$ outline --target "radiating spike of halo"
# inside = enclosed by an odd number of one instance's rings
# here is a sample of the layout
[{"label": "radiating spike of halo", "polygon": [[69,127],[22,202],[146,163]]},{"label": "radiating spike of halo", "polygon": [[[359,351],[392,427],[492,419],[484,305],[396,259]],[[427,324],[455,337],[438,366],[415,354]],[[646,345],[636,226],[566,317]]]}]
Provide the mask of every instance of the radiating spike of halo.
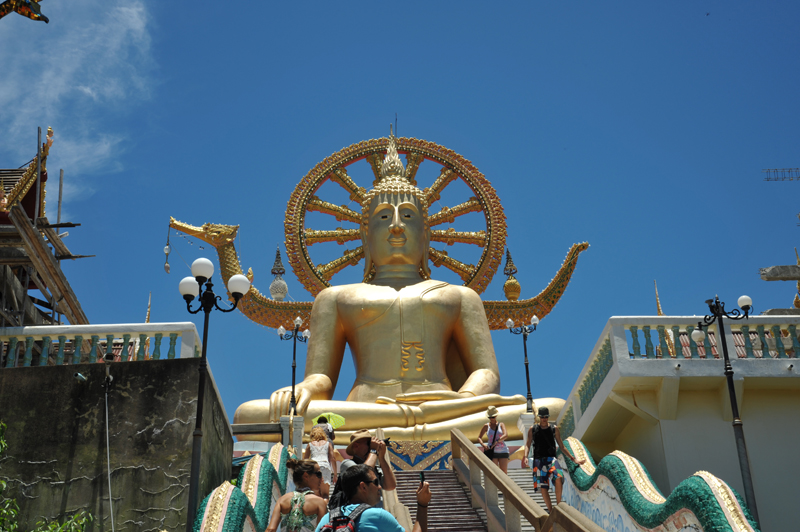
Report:
[{"label": "radiating spike of halo", "polygon": [[424,156],[421,154],[413,152],[409,152],[406,156],[407,163],[406,170],[406,176],[410,183],[415,186],[418,186],[416,179],[416,175],[419,168],[419,166],[424,159]]},{"label": "radiating spike of halo", "polygon": [[364,251],[363,246],[360,246],[353,250],[346,250],[342,257],[317,267],[317,271],[328,281],[337,273],[349,265],[357,265],[360,260],[364,257]]},{"label": "radiating spike of halo", "polygon": [[363,187],[358,186],[347,173],[346,169],[342,167],[337,167],[330,175],[329,179],[343,187],[349,195],[350,199],[359,203],[360,204],[363,202],[366,191]]},{"label": "radiating spike of halo", "polygon": [[442,190],[458,177],[458,175],[450,169],[446,167],[443,167],[440,174],[431,186],[423,191],[428,197],[429,205],[439,200]]},{"label": "radiating spike of halo", "polygon": [[452,228],[445,230],[431,230],[431,241],[442,242],[452,246],[455,243],[460,243],[477,245],[483,248],[488,240],[485,230],[481,230],[476,232],[463,232],[457,231]]},{"label": "radiating spike of halo", "polygon": [[381,167],[383,163],[383,155],[379,153],[374,153],[367,155],[366,160],[370,164],[375,178],[373,182],[373,186],[377,185],[381,178]]},{"label": "radiating spike of halo", "polygon": [[480,212],[482,209],[480,202],[476,198],[472,198],[466,202],[457,205],[453,207],[445,207],[440,211],[434,214],[429,217],[429,226],[433,227],[434,226],[446,223],[454,223],[456,217],[464,215],[473,212]]},{"label": "radiating spike of halo", "polygon": [[349,241],[359,240],[361,236],[359,229],[344,229],[340,227],[334,230],[323,230],[305,229],[304,234],[307,247],[317,243],[328,242],[335,242],[341,245]]},{"label": "radiating spike of halo", "polygon": [[465,282],[472,277],[476,270],[475,266],[465,264],[448,256],[447,252],[430,247],[429,250],[429,256],[435,267],[444,266],[459,275]]},{"label": "radiating spike of halo", "polygon": [[337,221],[345,220],[360,224],[362,215],[344,206],[337,206],[331,203],[320,200],[317,196],[313,196],[306,205],[306,210],[310,212],[318,211],[326,214],[333,215]]}]

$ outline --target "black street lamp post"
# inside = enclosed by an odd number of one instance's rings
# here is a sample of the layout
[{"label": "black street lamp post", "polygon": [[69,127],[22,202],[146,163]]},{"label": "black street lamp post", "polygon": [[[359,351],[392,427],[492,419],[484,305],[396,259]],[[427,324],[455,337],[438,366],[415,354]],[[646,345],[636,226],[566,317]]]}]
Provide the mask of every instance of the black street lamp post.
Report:
[{"label": "black street lamp post", "polygon": [[[204,323],[200,364],[198,368],[199,374],[196,420],[193,436],[192,457],[189,492],[188,499],[186,532],[192,532],[198,501],[200,464],[202,444],[202,418],[206,377],[207,373],[207,343],[209,319],[209,315],[214,308],[223,312],[232,312],[237,306],[239,301],[250,288],[250,282],[244,275],[238,274],[231,277],[228,283],[228,290],[234,298],[234,305],[227,309],[220,307],[216,302],[222,298],[212,291],[213,284],[210,279],[214,271],[213,263],[207,259],[199,258],[192,265],[192,276],[186,277],[179,283],[179,289],[187,304],[187,309],[190,314],[197,314],[202,310],[204,314]],[[197,309],[192,310],[191,305],[196,298],[201,302]],[[203,283],[206,291],[201,292]]]},{"label": "black street lamp post", "polygon": [[531,325],[522,324],[520,327],[514,328],[514,322],[510,319],[507,320],[506,325],[509,330],[512,334],[523,334],[524,358],[527,386],[527,396],[526,400],[527,406],[527,413],[533,413],[532,403],[533,403],[531,390],[529,370],[529,364],[527,350],[527,338],[529,334],[536,330],[536,327],[539,322],[539,318],[535,314],[531,320]]},{"label": "black street lamp post", "polygon": [[307,329],[300,333],[299,329],[303,322],[302,318],[298,317],[294,321],[295,328],[288,333],[282,325],[278,330],[279,337],[283,340],[294,340],[293,347],[292,374],[292,385],[290,401],[290,411],[293,415],[297,415],[296,406],[295,386],[296,378],[296,356],[297,340],[304,343],[307,342],[310,336],[310,331]]},{"label": "black street lamp post", "polygon": [[738,299],[738,303],[742,310],[736,309],[726,313],[723,303],[716,297],[705,301],[709,308],[711,315],[704,316],[703,321],[698,323],[698,327],[691,335],[695,343],[702,343],[705,336],[702,327],[707,327],[717,321],[719,334],[724,360],[724,373],[726,377],[730,400],[733,422],[732,422],[743,484],[745,498],[752,514],[758,524],[759,520],[750,467],[743,429],[743,425],[739,412],[733,380],[733,372],[728,353],[723,321],[724,317],[734,320],[748,319],[752,306],[752,299],[747,296],[742,296]]}]

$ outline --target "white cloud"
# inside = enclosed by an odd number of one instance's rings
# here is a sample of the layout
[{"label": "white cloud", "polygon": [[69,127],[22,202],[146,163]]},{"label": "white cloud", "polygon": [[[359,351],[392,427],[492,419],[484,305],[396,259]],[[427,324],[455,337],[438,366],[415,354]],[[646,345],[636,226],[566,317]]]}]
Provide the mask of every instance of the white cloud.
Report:
[{"label": "white cloud", "polygon": [[64,168],[71,176],[71,188],[65,187],[65,195],[88,192],[89,186],[81,177],[94,173],[119,171],[118,154],[125,146],[125,134],[121,119],[149,97],[152,82],[149,75],[153,65],[148,13],[143,2],[138,0],[72,0],[68,2],[42,3],[43,12],[51,19],[48,25],[11,14],[2,20],[3,29],[0,33],[0,48],[3,52],[0,62],[0,162],[6,167],[18,165],[30,159],[35,152],[36,126],[52,126],[55,131],[55,144],[48,164],[49,168]]}]

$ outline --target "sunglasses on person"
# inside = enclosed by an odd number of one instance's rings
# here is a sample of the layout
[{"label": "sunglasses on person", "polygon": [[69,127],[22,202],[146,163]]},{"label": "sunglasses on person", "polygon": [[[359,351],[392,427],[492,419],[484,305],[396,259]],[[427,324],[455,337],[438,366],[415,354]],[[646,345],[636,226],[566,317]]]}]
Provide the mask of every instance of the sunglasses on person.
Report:
[{"label": "sunglasses on person", "polygon": [[367,484],[373,484],[378,487],[380,487],[380,481],[377,477],[373,479],[368,481],[364,481],[366,485]]}]

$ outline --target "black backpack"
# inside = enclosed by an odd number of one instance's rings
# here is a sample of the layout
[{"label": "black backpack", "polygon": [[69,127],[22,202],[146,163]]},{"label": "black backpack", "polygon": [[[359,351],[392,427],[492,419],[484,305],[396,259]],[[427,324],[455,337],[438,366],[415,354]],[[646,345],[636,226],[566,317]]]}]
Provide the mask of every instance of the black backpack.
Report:
[{"label": "black backpack", "polygon": [[348,515],[343,515],[343,507],[337,507],[330,511],[329,520],[320,530],[324,532],[356,532],[355,523],[363,512],[371,507],[366,504],[361,504]]}]

